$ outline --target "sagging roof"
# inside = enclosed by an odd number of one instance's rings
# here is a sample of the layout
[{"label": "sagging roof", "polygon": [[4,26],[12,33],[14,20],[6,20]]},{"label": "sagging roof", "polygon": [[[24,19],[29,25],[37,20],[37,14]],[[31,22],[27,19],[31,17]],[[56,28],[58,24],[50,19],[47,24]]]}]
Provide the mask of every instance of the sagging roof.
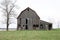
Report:
[{"label": "sagging roof", "polygon": [[40,19],[40,23],[52,24],[52,23],[41,20]]}]

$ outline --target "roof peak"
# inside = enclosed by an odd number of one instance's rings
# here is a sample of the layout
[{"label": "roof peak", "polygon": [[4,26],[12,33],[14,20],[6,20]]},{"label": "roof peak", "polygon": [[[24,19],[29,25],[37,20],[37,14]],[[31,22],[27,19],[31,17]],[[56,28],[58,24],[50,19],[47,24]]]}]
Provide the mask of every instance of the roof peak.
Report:
[{"label": "roof peak", "polygon": [[28,10],[28,11],[33,9],[29,8],[31,7],[27,7],[27,8],[23,10]]},{"label": "roof peak", "polygon": [[31,7],[26,7],[29,8]]},{"label": "roof peak", "polygon": [[29,7],[25,8],[28,9],[32,9]]}]

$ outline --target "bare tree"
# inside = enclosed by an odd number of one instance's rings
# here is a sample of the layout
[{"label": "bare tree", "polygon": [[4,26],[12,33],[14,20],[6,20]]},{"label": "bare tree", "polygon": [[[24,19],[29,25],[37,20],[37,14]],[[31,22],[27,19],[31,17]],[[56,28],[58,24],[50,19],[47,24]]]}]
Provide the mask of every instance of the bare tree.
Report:
[{"label": "bare tree", "polygon": [[5,30],[9,31],[8,30],[9,25],[13,22],[10,22],[11,17],[16,15],[15,12],[14,8],[15,10],[15,5],[16,1],[14,2],[11,0],[3,0],[1,3],[0,8],[1,8],[4,15],[6,19],[5,20],[6,25],[7,29]]}]

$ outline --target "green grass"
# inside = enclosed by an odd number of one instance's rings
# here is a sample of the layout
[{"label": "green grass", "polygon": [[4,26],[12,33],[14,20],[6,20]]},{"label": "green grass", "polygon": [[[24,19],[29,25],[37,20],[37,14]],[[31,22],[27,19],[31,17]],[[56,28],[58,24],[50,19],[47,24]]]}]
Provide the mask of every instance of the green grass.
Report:
[{"label": "green grass", "polygon": [[0,31],[0,40],[60,40],[60,30],[52,30],[48,31],[44,30],[46,31],[42,30],[23,30],[19,31]]}]

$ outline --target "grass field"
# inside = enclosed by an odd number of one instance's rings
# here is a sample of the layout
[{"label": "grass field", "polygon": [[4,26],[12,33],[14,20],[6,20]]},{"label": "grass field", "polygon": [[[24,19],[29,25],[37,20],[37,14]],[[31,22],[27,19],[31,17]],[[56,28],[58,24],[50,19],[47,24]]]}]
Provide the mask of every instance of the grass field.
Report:
[{"label": "grass field", "polygon": [[60,30],[52,30],[48,31],[44,30],[23,30],[19,31],[0,31],[0,40],[60,40]]}]

